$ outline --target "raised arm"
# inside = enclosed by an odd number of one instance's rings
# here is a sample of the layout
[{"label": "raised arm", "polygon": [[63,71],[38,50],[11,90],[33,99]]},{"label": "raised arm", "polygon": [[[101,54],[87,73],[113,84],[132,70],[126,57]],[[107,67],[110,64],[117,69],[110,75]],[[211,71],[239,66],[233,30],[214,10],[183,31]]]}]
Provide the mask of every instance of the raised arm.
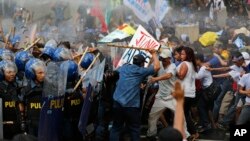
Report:
[{"label": "raised arm", "polygon": [[186,138],[184,130],[184,108],[183,110],[184,104],[184,91],[179,81],[176,81],[174,91],[172,95],[173,95],[173,96],[176,100],[176,109],[174,119],[174,123],[173,127],[179,131],[180,131],[184,139]]},{"label": "raised arm", "polygon": [[154,67],[154,71],[157,72],[160,70],[160,62],[157,55],[156,51],[153,49],[148,51],[151,53],[153,61]]}]

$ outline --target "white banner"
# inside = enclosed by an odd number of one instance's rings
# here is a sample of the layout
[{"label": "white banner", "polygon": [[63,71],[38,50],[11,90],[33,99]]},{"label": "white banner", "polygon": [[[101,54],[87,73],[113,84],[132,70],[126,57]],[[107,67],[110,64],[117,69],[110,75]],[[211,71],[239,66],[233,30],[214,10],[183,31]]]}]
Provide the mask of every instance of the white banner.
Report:
[{"label": "white banner", "polygon": [[131,9],[132,9],[135,15],[142,21],[147,23],[153,16],[154,13],[153,12],[150,4],[148,0],[123,0],[124,4],[125,5]]},{"label": "white banner", "polygon": [[157,22],[161,22],[166,14],[170,10],[169,1],[170,0],[156,0],[155,7],[155,14]]},{"label": "white banner", "polygon": [[[140,25],[136,31],[136,32],[133,37],[131,41],[130,42],[129,46],[137,47],[142,48],[153,49],[158,50],[160,46],[160,43],[157,42],[152,35],[151,35]],[[137,55],[138,54],[143,54],[146,59],[147,63],[145,63],[145,67],[147,67],[148,66],[150,61],[151,55],[149,52],[143,50],[127,49],[126,50],[123,55],[119,62],[117,67],[121,66],[126,63],[128,63],[132,64],[133,62],[133,56]]]}]

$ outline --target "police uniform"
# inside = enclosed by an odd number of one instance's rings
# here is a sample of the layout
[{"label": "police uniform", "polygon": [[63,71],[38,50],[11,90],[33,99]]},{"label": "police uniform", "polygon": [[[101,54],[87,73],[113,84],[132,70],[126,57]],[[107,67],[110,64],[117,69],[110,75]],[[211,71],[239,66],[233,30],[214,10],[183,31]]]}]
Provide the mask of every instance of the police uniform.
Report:
[{"label": "police uniform", "polygon": [[2,98],[3,104],[2,102],[3,112],[3,122],[11,121],[14,123],[12,124],[4,124],[3,126],[3,130],[4,138],[8,139],[12,139],[14,135],[21,133],[20,124],[20,114],[18,105],[20,101],[18,97],[19,90],[16,82],[13,82],[9,83],[5,81],[1,81],[0,84],[0,97]]},{"label": "police uniform", "polygon": [[30,135],[38,136],[38,130],[40,114],[41,107],[42,93],[43,88],[43,84],[38,84],[36,83],[32,80],[31,79],[28,83],[28,85],[22,90],[22,94],[24,97],[24,103],[26,111],[27,118],[27,122],[28,132]]}]

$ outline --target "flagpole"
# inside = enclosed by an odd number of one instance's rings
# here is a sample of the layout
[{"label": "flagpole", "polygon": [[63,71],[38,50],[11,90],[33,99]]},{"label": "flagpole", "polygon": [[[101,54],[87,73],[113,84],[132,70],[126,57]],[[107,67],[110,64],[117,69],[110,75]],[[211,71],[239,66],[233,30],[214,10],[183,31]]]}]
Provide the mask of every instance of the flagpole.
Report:
[{"label": "flagpole", "polygon": [[107,46],[112,47],[123,48],[132,49],[143,50],[148,51],[149,49],[148,48],[144,48],[131,46],[121,45],[111,44],[107,44]]}]

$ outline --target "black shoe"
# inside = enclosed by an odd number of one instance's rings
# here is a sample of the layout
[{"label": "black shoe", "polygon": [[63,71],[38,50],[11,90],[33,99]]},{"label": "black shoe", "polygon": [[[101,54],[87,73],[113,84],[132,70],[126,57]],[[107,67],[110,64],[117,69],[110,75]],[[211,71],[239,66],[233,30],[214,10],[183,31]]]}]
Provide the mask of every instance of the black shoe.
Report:
[{"label": "black shoe", "polygon": [[157,141],[157,140],[156,136],[149,136],[151,137],[147,136],[147,140],[150,141]]}]

